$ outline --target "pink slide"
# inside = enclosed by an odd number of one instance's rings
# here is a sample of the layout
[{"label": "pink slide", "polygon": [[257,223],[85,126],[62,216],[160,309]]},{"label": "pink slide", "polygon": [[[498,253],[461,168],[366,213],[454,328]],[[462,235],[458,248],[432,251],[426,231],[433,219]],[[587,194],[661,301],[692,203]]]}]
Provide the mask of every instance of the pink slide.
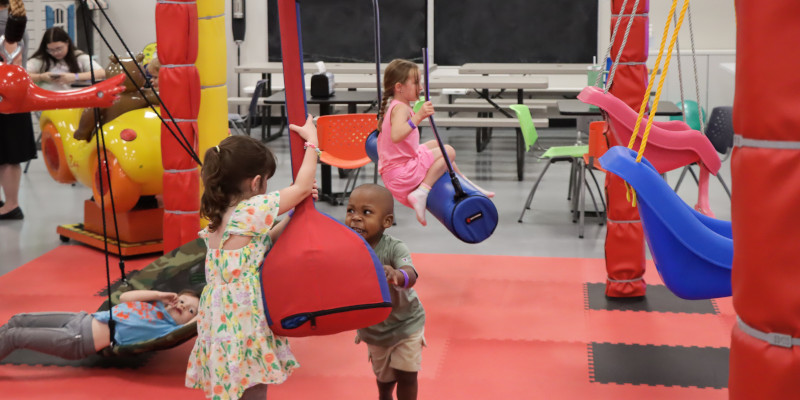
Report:
[{"label": "pink slide", "polygon": [[[649,135],[644,157],[661,173],[673,170],[695,162],[701,167],[698,202],[694,208],[708,216],[714,216],[709,207],[708,196],[708,185],[709,173],[716,174],[721,165],[719,157],[707,137],[700,132],[692,129],[682,121],[675,121],[663,122],[654,121]],[[608,120],[611,126],[610,130],[620,143],[628,143],[639,114],[633,110],[625,103],[610,93],[603,93],[602,89],[595,87],[585,87],[578,96],[578,99],[585,103],[597,106],[606,112]],[[638,151],[646,125],[647,115],[645,115],[638,132],[633,149]]]}]

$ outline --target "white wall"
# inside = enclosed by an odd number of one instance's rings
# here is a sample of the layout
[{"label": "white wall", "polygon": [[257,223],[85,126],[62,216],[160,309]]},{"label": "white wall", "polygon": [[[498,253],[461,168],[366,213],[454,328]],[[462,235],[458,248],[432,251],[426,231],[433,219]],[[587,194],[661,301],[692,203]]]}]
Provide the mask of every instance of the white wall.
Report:
[{"label": "white wall", "polygon": [[[156,41],[155,20],[155,0],[137,0],[135,1],[112,1],[106,12],[118,31],[132,51],[136,52],[140,51],[148,44]],[[241,48],[241,63],[263,61],[267,59],[267,16],[266,1],[255,1],[251,0],[246,3],[247,11],[247,34]],[[232,69],[237,65],[236,47],[233,41],[230,25],[230,17],[227,17],[225,30],[227,46],[226,53],[220,55],[221,61],[226,59],[227,67],[229,96],[236,96],[236,75]],[[114,34],[109,24],[103,19],[100,24],[101,29],[108,38],[117,54],[124,54],[124,47],[114,38]],[[111,53],[102,43],[100,47],[101,62],[105,65],[108,57]],[[260,77],[254,76],[245,76],[243,80],[243,85],[251,85]],[[225,0],[226,15],[230,15],[231,2]]]},{"label": "white wall", "polygon": [[[734,6],[732,1],[707,0],[693,0],[690,7],[698,81],[700,90],[700,104],[710,113],[711,108],[722,105],[732,105],[734,92],[734,74],[720,65],[735,62],[736,34],[736,27]],[[684,99],[696,100],[694,70],[691,53],[691,39],[689,27],[689,17],[687,13],[678,37],[678,45],[681,53],[680,68],[683,80]],[[650,56],[647,64],[651,69],[655,64],[665,24],[669,16],[671,1],[650,1]],[[599,0],[598,41],[598,60],[604,56],[610,35],[610,0]],[[662,94],[662,99],[676,102],[681,100],[676,50],[671,59]],[[625,20],[622,21],[620,34],[624,34]],[[670,16],[670,39],[674,25]],[[679,14],[682,2],[679,2],[677,10]],[[665,42],[665,53],[669,42]],[[636,0],[627,0],[630,4]],[[663,65],[666,60],[662,60],[662,71]]]},{"label": "white wall", "polygon": [[[716,0],[693,0],[691,7],[695,46],[698,53],[703,55],[698,61],[698,67],[701,74],[701,87],[709,88],[701,94],[701,102],[708,107],[724,103],[732,104],[733,88],[733,75],[719,68],[720,62],[733,62],[735,58],[735,16],[733,2]],[[107,12],[121,34],[132,50],[139,51],[147,44],[155,41],[155,0],[137,0],[133,1],[111,1]],[[266,1],[249,0],[246,4],[247,10],[247,31],[245,40],[241,47],[241,63],[267,61],[267,12]],[[671,3],[664,0],[650,1],[651,40],[651,53],[656,52]],[[598,59],[604,55],[610,31],[610,0],[599,0],[598,23]],[[236,62],[236,47],[231,38],[230,25],[228,21],[225,34],[228,38],[228,46],[226,54],[230,97],[236,95],[236,75],[233,71]],[[680,97],[676,78],[671,74],[678,69],[673,60],[663,98],[675,101]],[[692,78],[690,58],[686,58],[682,64],[685,91],[694,91],[694,84],[685,79]],[[679,36],[682,54],[690,54],[688,19]],[[242,75],[242,86],[252,85],[261,77],[256,74]],[[112,37],[113,33],[104,20],[100,24],[106,36]],[[101,61],[106,61],[109,52],[101,45]],[[113,39],[112,44],[118,53],[123,51],[119,43]],[[226,12],[230,16],[230,1],[225,0]]]},{"label": "white wall", "polygon": [[[105,12],[127,45],[134,54],[143,50],[146,45],[156,41],[155,22],[155,0],[117,1],[108,1],[109,7]],[[99,26],[113,48],[114,52],[120,56],[125,55],[125,50],[110,26],[98,11],[94,11],[99,15]],[[95,37],[99,47],[94,50],[100,55],[99,62],[104,66],[108,64],[108,57],[111,53],[95,32]]]}]

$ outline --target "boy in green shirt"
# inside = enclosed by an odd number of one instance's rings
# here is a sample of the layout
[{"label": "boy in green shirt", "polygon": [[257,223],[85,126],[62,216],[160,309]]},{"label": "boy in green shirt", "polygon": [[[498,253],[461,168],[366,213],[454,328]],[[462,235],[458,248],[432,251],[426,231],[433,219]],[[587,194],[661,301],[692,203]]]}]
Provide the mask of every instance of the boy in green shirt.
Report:
[{"label": "boy in green shirt", "polygon": [[414,288],[418,275],[412,262],[409,250],[403,242],[388,235],[384,234],[384,230],[392,226],[394,201],[390,192],[382,186],[371,184],[365,184],[358,187],[351,193],[347,207],[345,224],[362,236],[370,244],[383,265],[390,288],[392,303],[392,311],[388,318],[379,324],[358,330],[356,343],[363,341],[367,344],[369,355],[377,380],[380,400],[392,400],[395,384],[397,384],[397,400],[416,400],[418,387],[417,374],[421,365],[421,350],[425,345],[424,332],[425,312]]}]

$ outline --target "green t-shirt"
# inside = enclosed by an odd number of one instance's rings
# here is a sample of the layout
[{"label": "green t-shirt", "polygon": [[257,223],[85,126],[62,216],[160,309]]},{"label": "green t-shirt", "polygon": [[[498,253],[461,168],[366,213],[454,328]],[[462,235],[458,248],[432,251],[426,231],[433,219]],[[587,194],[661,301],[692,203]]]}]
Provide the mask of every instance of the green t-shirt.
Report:
[{"label": "green t-shirt", "polygon": [[[386,320],[378,324],[358,330],[359,338],[369,344],[388,347],[418,331],[424,326],[425,318],[425,312],[414,288],[405,289],[389,284],[389,288],[392,304],[392,311]],[[413,265],[410,253],[407,247],[403,242],[388,235],[384,234],[374,250],[383,265],[388,265],[396,269],[407,265],[416,271]]]}]

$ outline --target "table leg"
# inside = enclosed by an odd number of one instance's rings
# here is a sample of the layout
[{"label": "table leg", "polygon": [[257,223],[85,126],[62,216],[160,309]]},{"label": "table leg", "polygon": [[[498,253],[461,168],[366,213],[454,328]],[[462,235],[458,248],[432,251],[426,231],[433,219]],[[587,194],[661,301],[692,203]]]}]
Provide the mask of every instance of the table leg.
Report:
[{"label": "table leg", "polygon": [[[326,201],[333,205],[337,205],[337,202],[332,193],[332,184],[331,167],[323,162],[321,166],[320,200]],[[330,104],[320,104],[320,116],[329,115],[331,112],[331,108]]]},{"label": "table leg", "polygon": [[518,181],[522,181],[524,177],[525,149],[524,137],[522,133],[521,128],[516,128],[516,161],[517,173]]},{"label": "table leg", "polygon": [[[271,106],[265,106],[266,112],[266,118],[262,112],[262,125],[261,128],[262,141],[266,141],[267,137],[271,136],[270,124],[271,114]],[[266,97],[272,95],[271,84],[271,74],[267,73],[268,74],[262,73],[262,79],[267,79],[267,85],[263,88],[261,96]],[[263,112],[264,108],[261,108]]]}]

